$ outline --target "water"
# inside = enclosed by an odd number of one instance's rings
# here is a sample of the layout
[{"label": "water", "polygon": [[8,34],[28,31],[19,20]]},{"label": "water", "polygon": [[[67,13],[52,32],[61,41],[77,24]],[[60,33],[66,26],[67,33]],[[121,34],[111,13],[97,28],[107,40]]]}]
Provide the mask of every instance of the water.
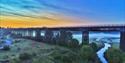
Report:
[{"label": "water", "polygon": [[106,49],[107,51],[110,46],[111,48],[111,45],[107,43],[104,43],[105,46],[97,52],[97,55],[101,62],[103,63],[107,63],[109,62],[105,59],[104,54],[106,51]]},{"label": "water", "polygon": [[78,40],[81,45],[82,41],[82,34],[73,34],[73,38],[74,38]]},{"label": "water", "polygon": [[[112,32],[107,33],[103,32],[90,32],[89,35],[89,40],[90,44],[92,42],[100,42],[100,41],[104,42],[102,41],[106,42],[117,43],[117,44],[120,43],[120,33],[118,32],[113,33],[115,32],[110,33]],[[75,38],[80,42],[78,43],[82,43],[82,34],[80,32],[79,34],[77,33],[78,34],[73,34],[73,38]]]}]

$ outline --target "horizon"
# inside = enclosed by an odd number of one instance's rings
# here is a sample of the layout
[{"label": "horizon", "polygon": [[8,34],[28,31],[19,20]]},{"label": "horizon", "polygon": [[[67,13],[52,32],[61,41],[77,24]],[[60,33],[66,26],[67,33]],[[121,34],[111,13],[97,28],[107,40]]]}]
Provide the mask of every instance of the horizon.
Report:
[{"label": "horizon", "polygon": [[104,25],[91,25],[79,26],[62,26],[58,27],[60,26],[54,27],[44,27],[46,26],[40,27],[4,27],[0,26],[0,28],[5,28],[6,29],[13,28],[17,29],[24,28],[34,28],[32,29],[37,28],[69,28],[82,27],[112,27],[116,26],[116,27],[120,26],[124,27],[125,25],[125,24],[120,24],[114,25],[110,24],[106,24]]}]

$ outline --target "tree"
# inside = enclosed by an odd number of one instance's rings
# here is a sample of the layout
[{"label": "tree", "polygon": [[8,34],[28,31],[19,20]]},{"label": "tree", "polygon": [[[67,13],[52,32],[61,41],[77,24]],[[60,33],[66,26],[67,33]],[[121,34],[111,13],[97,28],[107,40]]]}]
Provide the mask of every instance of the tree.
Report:
[{"label": "tree", "polygon": [[76,39],[72,39],[71,42],[68,43],[68,46],[72,48],[77,48],[79,45],[79,41]]},{"label": "tree", "polygon": [[58,34],[56,38],[57,38],[57,43],[60,45],[67,46],[69,42],[73,41],[72,40],[72,33],[69,31],[61,30],[59,34]]},{"label": "tree", "polygon": [[47,29],[45,32],[44,41],[48,43],[53,43],[53,34],[54,36],[53,31]]}]

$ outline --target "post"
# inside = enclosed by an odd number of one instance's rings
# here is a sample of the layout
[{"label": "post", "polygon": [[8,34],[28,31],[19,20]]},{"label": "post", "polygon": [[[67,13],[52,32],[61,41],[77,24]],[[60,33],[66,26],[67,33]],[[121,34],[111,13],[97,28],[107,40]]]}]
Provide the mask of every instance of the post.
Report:
[{"label": "post", "polygon": [[125,31],[121,31],[120,34],[120,49],[124,51],[125,51]]},{"label": "post", "polygon": [[89,31],[82,31],[82,44],[88,44],[89,42]]}]

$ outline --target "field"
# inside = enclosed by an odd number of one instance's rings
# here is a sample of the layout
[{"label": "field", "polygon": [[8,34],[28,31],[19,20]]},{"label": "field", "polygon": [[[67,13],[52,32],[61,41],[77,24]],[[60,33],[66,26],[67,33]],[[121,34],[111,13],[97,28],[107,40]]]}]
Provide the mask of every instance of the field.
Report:
[{"label": "field", "polygon": [[[51,45],[40,42],[32,41],[34,40],[22,39],[15,39],[10,47],[10,49],[8,50],[0,50],[0,63],[93,63],[94,60],[94,63],[100,63],[100,62],[97,57],[98,56],[94,55],[96,52],[95,50],[95,53],[92,49],[91,51],[91,47],[88,46],[90,45],[86,45],[84,49],[83,47],[83,51],[82,54],[84,55],[85,53],[85,56],[82,56],[78,55],[81,53],[79,50],[75,50],[73,47],[73,49],[57,45]],[[90,58],[89,60],[88,62],[88,58]],[[124,59],[125,61],[125,58]]]},{"label": "field", "polygon": [[45,57],[51,53],[52,51],[51,50],[55,48],[55,46],[49,45],[42,43],[36,42],[31,40],[19,39],[17,41],[16,39],[10,47],[10,50],[9,51],[5,51],[1,50],[0,53],[0,61],[2,62],[6,61],[4,62],[9,61],[13,61],[11,60],[19,58],[19,55],[22,53],[24,53],[37,54],[35,55],[40,54],[41,57],[44,57],[45,55]]}]

